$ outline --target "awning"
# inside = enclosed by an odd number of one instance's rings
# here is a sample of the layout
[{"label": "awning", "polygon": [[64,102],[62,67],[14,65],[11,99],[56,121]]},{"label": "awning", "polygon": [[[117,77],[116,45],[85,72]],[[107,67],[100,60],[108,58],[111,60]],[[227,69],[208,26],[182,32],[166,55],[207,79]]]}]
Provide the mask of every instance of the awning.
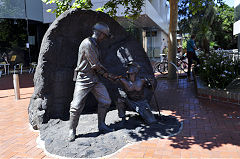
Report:
[{"label": "awning", "polygon": [[26,19],[38,21],[43,22],[43,4],[41,0],[0,0],[0,18],[4,18],[19,19]]}]

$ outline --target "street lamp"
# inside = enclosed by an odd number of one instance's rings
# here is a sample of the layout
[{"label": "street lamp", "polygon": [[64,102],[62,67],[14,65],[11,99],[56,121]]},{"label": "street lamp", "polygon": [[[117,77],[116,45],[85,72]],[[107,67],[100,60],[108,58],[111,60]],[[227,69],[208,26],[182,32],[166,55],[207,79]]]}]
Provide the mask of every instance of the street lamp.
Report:
[{"label": "street lamp", "polygon": [[26,0],[24,0],[24,5],[25,13],[25,17],[27,25],[27,42],[26,47],[28,48],[29,56],[29,61],[31,64],[31,60],[30,49],[29,36],[29,26],[27,12],[26,4]]}]

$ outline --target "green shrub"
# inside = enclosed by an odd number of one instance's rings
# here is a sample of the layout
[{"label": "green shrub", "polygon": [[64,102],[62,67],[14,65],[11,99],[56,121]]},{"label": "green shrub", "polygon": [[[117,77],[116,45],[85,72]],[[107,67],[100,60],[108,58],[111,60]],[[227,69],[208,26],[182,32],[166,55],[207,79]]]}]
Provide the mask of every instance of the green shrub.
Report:
[{"label": "green shrub", "polygon": [[213,51],[209,54],[200,53],[199,55],[200,63],[201,63],[197,68],[197,73],[204,82],[211,88],[218,88],[223,89],[236,78],[240,75],[240,61],[233,61],[230,56],[229,53],[223,52],[215,52]]}]

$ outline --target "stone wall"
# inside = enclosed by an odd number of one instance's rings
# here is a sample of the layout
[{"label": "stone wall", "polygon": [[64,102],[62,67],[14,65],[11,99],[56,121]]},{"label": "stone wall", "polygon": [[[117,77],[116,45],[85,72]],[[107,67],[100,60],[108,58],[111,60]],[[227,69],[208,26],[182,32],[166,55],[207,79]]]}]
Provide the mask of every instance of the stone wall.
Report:
[{"label": "stone wall", "polygon": [[[134,61],[139,63],[141,67],[140,76],[149,77],[154,78],[153,71],[149,60],[140,43],[132,37],[113,19],[104,13],[77,9],[71,9],[59,16],[52,24],[47,31],[43,39],[39,55],[38,64],[34,77],[34,86],[35,84],[34,92],[31,99],[29,107],[29,120],[34,129],[38,129],[41,124],[52,118],[59,118],[65,120],[67,120],[69,116],[69,109],[74,89],[73,74],[73,70],[75,69],[77,61],[78,47],[82,40],[92,35],[92,26],[96,23],[102,21],[109,25],[111,32],[114,36],[114,38],[101,44],[102,54],[101,59],[103,64],[108,70],[110,72],[117,75],[123,75],[127,71],[117,56],[117,51],[122,47],[128,50]],[[111,96],[113,103],[116,99],[118,94],[116,89],[120,86],[116,83],[113,83],[105,79],[102,79],[108,90]],[[92,95],[89,95],[85,109],[97,109],[97,104]],[[150,90],[146,90],[146,97],[151,100],[152,93]]]}]

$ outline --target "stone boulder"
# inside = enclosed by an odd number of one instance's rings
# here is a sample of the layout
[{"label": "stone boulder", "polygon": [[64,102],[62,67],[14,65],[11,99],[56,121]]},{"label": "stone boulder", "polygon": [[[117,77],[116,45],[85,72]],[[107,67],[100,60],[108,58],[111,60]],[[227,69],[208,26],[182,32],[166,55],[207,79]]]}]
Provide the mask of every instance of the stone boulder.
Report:
[{"label": "stone boulder", "polygon": [[[43,38],[39,55],[38,63],[34,77],[34,92],[31,98],[28,110],[29,110],[29,120],[34,129],[38,129],[41,124],[46,122],[50,119],[55,118],[65,120],[67,120],[69,116],[69,109],[73,94],[75,82],[72,80],[77,61],[78,49],[81,42],[86,38],[92,35],[92,28],[94,24],[101,21],[109,25],[112,35],[113,33],[114,38],[101,44],[102,53],[101,58],[102,64],[107,68],[109,72],[118,75],[125,75],[126,69],[117,55],[117,51],[126,49],[134,61],[139,63],[141,67],[140,76],[154,78],[153,71],[149,60],[141,44],[128,33],[125,30],[119,23],[105,13],[76,9],[70,9],[58,17],[51,25],[45,34],[44,38]],[[113,83],[105,79],[102,79],[108,90],[114,104],[118,94],[117,89],[120,85],[117,83]],[[93,96],[90,93],[86,103],[85,110],[93,110],[97,108],[97,103]],[[147,90],[145,95],[150,100],[152,96],[152,91]]]}]

